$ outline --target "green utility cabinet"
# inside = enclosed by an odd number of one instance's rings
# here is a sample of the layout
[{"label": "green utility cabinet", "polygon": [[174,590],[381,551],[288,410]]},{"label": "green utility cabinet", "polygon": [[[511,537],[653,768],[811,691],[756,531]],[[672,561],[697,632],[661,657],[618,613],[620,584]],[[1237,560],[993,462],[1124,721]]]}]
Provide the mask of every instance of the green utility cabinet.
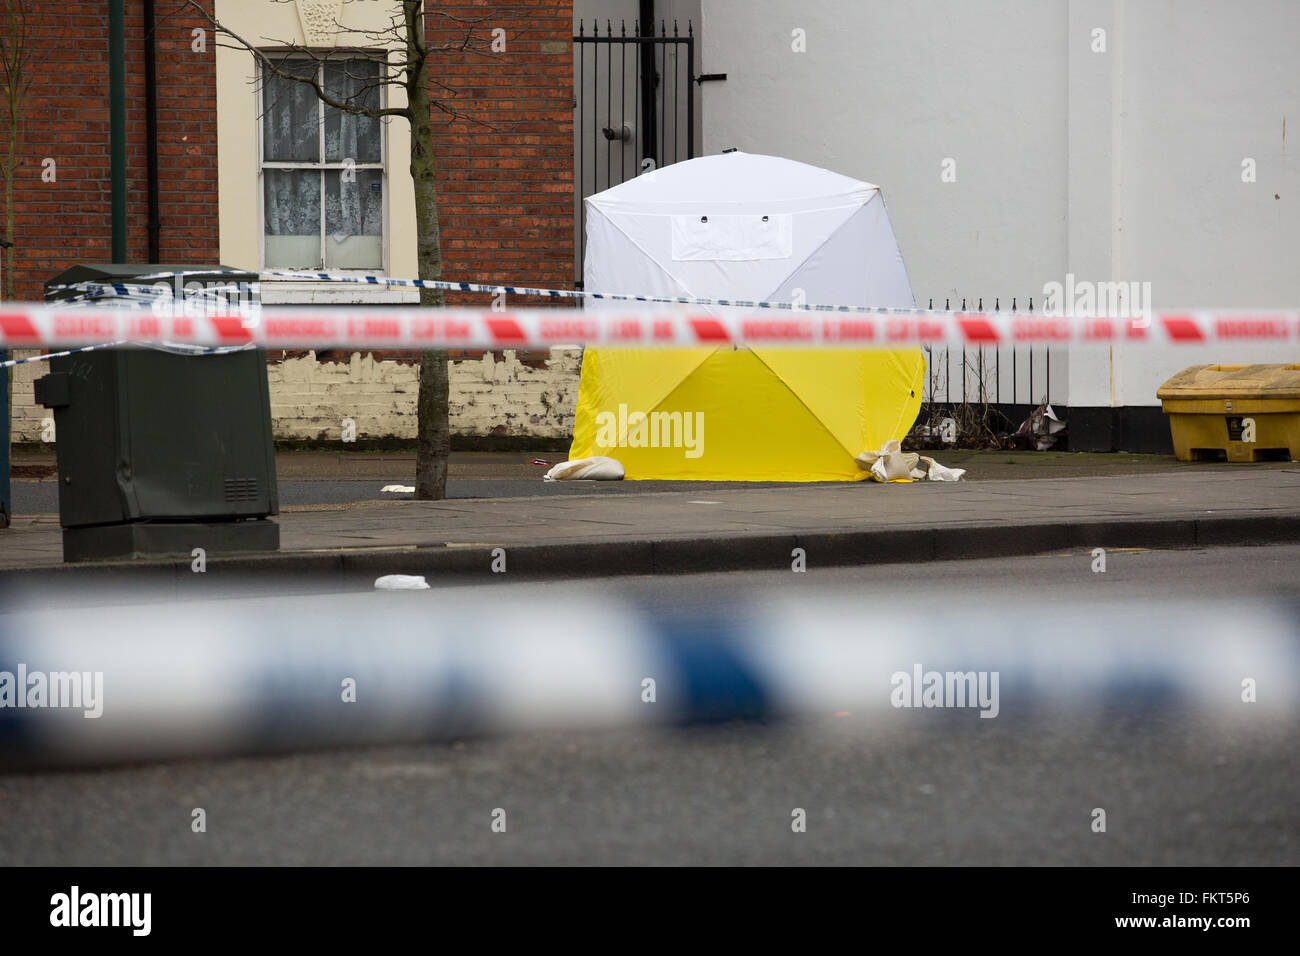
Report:
[{"label": "green utility cabinet", "polygon": [[[54,413],[64,560],[69,562],[105,558],[191,556],[195,547],[211,553],[279,549],[279,527],[270,517],[279,512],[265,355],[261,349],[247,349],[208,355],[180,354],[160,348],[114,348],[79,353],[50,360],[50,373],[36,381],[36,400]],[[62,273],[46,286],[97,278],[120,282],[132,281],[124,266],[82,267]],[[213,280],[256,281],[256,275],[213,270]],[[136,276],[167,270],[167,266],[129,266]],[[100,277],[86,275],[86,269],[113,271]]]}]

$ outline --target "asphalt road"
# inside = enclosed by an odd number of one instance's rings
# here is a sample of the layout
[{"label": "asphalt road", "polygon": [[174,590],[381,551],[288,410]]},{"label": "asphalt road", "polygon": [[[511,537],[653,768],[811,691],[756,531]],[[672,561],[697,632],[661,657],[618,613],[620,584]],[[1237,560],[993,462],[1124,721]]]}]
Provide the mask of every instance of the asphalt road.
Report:
[{"label": "asphalt road", "polygon": [[[772,727],[733,725],[660,733],[545,734],[481,741],[268,758],[177,763],[102,772],[11,776],[1,779],[0,865],[422,864],[747,864],[1294,865],[1300,861],[1296,808],[1300,803],[1300,767],[1291,726],[1227,730],[1190,714],[1100,714],[1081,723],[932,720],[924,726],[900,716],[884,725],[831,717]],[[198,806],[207,812],[207,833],[191,833],[191,812]],[[1092,810],[1101,807],[1109,814],[1106,833],[1092,833]],[[796,807],[807,811],[807,832],[790,829]],[[496,809],[505,810],[506,833],[492,832]]]},{"label": "asphalt road", "polygon": [[[732,722],[673,730],[552,731],[496,738],[250,758],[189,760],[111,769],[0,774],[0,864],[526,864],[593,863],[1295,865],[1300,862],[1300,757],[1292,720],[1222,720],[1195,709],[1109,702],[1068,713],[1012,714],[985,721],[951,710],[823,714],[779,722]],[[812,570],[806,575],[770,572],[588,581],[658,613],[672,610],[726,615],[749,591],[800,588],[815,608],[819,594],[854,595],[862,601],[864,622],[886,615],[923,627],[928,606],[983,600],[1006,608],[1008,625],[1053,640],[1051,617],[1016,614],[1029,597],[1097,600],[1099,629],[1109,608],[1161,598],[1213,599],[1229,609],[1296,595],[1300,546],[1171,552],[1112,551],[1105,574],[1093,573],[1088,552],[999,560]],[[450,588],[423,596],[435,603],[451,596],[521,602],[539,617],[580,615],[556,586],[499,582]],[[262,581],[258,593],[290,595],[316,584]],[[194,807],[207,811],[207,833],[190,831]],[[794,810],[806,811],[806,833],[790,829]],[[1105,833],[1092,831],[1096,807],[1108,814]],[[493,814],[505,810],[506,833],[493,832]]]}]

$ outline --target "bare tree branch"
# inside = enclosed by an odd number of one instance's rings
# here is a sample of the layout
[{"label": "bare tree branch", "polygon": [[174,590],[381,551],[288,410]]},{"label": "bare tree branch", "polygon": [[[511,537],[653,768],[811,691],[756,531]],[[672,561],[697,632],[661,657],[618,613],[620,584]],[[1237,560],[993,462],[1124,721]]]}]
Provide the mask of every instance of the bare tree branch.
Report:
[{"label": "bare tree branch", "polygon": [[213,15],[209,14],[197,0],[184,0],[185,4],[197,12],[217,30],[234,41],[237,46],[227,48],[242,49],[251,54],[262,69],[278,77],[308,86],[323,103],[342,112],[376,118],[388,116],[399,116],[410,119],[411,113],[408,107],[365,107],[333,96],[325,90],[317,75],[307,76],[291,72],[280,65],[286,59],[309,59],[317,63],[325,63],[329,58],[295,43],[283,44],[272,53],[257,46],[218,21]]}]

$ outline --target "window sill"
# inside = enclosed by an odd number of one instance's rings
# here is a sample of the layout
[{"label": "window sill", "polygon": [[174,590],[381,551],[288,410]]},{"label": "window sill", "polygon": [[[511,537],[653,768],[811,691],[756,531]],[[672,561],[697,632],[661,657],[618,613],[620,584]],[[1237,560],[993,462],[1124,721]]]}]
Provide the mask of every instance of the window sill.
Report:
[{"label": "window sill", "polygon": [[357,283],[321,282],[262,278],[260,283],[262,303],[268,305],[293,304],[321,304],[326,305],[377,304],[396,305],[419,304],[419,290],[412,288],[375,286]]}]

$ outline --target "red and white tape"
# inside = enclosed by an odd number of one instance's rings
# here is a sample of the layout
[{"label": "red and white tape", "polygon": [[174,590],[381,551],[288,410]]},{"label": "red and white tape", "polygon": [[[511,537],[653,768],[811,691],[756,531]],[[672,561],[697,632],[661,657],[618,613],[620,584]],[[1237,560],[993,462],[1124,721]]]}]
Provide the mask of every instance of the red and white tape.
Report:
[{"label": "red and white tape", "polygon": [[1117,346],[1247,343],[1300,347],[1300,310],[1194,310],[1159,312],[1146,319],[1054,316],[1019,312],[981,313],[891,309],[876,314],[758,313],[722,317],[686,307],[675,310],[637,306],[596,312],[561,309],[525,309],[502,311],[467,308],[265,306],[234,312],[177,309],[174,314],[150,308],[51,307],[12,303],[0,306],[0,347],[58,348],[126,340],[141,344],[160,341],[206,346],[256,345],[267,348],[309,349],[536,348],[567,344],[652,347],[719,345],[870,348],[944,344],[957,347],[1030,345]]}]

